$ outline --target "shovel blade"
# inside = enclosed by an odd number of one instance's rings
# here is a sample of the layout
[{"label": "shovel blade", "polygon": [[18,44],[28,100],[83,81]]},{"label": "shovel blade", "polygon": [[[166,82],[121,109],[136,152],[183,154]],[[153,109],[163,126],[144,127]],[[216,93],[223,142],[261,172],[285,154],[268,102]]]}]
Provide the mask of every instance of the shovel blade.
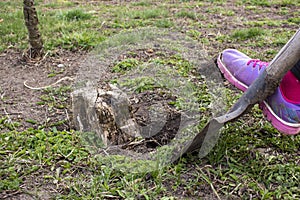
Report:
[{"label": "shovel blade", "polygon": [[209,121],[203,129],[194,137],[186,151],[187,152],[191,152],[195,150],[200,148],[199,153],[199,157],[202,158],[206,156],[212,149],[216,144],[218,141],[220,134],[220,129],[223,127],[224,123],[220,122],[215,118],[213,118],[213,119]]}]

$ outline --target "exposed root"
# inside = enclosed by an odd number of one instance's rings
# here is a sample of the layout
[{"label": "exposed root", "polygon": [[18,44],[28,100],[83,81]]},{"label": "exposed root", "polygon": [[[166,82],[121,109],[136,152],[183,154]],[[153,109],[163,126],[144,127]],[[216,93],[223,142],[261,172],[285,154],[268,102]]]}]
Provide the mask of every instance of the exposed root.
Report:
[{"label": "exposed root", "polygon": [[68,80],[72,81],[75,79],[72,77],[64,77],[60,79],[54,83],[46,86],[40,87],[32,87],[28,85],[27,86],[27,81],[26,81],[22,84],[27,88],[34,90],[40,90],[55,86],[57,84],[63,81]]}]

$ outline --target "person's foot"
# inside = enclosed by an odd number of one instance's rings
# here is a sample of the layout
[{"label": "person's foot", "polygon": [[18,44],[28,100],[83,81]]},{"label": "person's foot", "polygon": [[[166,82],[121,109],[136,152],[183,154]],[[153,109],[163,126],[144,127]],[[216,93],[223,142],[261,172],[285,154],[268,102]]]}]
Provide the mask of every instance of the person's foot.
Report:
[{"label": "person's foot", "polygon": [[[273,125],[277,129],[282,132],[286,134],[297,134],[300,130],[300,104],[299,97],[300,93],[292,93],[299,95],[294,97],[289,94],[289,98],[286,94],[290,93],[286,91],[295,90],[300,91],[300,84],[297,80],[297,85],[293,86],[286,84],[281,84],[274,93],[261,103],[260,102],[260,107],[266,117]],[[247,90],[249,86],[268,65],[269,64],[256,59],[252,59],[246,55],[234,49],[225,49],[220,55],[217,60],[218,67],[224,75],[225,78],[232,84],[243,91]],[[283,80],[286,82],[290,82],[295,77],[289,72]]]}]

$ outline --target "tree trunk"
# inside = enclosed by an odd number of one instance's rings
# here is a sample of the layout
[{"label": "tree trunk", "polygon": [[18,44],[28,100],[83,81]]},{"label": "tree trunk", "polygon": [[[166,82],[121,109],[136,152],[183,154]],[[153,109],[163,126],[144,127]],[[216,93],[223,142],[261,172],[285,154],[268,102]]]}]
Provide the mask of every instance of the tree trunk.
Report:
[{"label": "tree trunk", "polygon": [[27,27],[29,39],[30,48],[27,53],[27,56],[30,58],[36,59],[40,58],[43,54],[43,44],[42,40],[41,35],[38,28],[38,18],[36,10],[34,6],[34,0],[24,0],[23,3],[23,10],[25,22],[26,27]]}]

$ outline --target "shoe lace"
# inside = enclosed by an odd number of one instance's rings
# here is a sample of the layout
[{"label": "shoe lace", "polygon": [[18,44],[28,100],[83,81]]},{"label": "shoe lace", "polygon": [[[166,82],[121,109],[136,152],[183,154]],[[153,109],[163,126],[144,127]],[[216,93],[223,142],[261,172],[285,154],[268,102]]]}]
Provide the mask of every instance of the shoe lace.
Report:
[{"label": "shoe lace", "polygon": [[250,59],[247,63],[247,65],[251,65],[249,64],[253,63],[252,67],[255,68],[256,66],[260,66],[259,67],[260,70],[263,66],[267,66],[270,64],[268,62],[264,62],[258,59]]}]

